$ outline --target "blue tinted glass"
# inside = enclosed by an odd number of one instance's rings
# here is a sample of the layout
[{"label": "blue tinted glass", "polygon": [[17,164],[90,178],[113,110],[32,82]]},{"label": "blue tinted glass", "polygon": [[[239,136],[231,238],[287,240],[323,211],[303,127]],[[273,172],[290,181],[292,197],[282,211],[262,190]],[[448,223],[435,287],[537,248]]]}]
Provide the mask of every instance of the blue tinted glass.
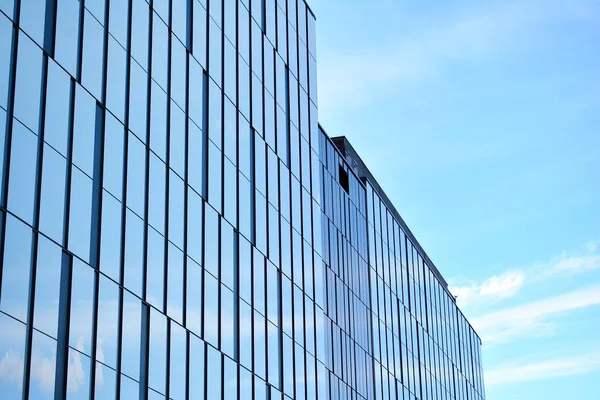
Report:
[{"label": "blue tinted glass", "polygon": [[186,31],[187,23],[187,13],[188,9],[186,0],[173,0],[172,5],[172,29],[179,39],[181,41],[185,43],[187,30]]},{"label": "blue tinted glass", "polygon": [[177,248],[171,243],[169,243],[168,252],[168,261],[167,292],[168,296],[167,301],[167,315],[181,323],[183,320],[184,275],[183,260],[183,252]]},{"label": "blue tinted glass", "polygon": [[171,321],[170,326],[170,345],[169,398],[176,400],[186,400],[186,377],[187,359],[186,354],[187,350],[186,335],[186,331],[179,325]]},{"label": "blue tinted glass", "polygon": [[219,314],[218,310],[219,298],[218,292],[219,286],[217,279],[213,277],[210,273],[205,272],[204,277],[205,282],[204,303],[204,333],[203,337],[206,341],[214,346],[218,346],[218,335],[219,327],[218,320]]},{"label": "blue tinted glass", "polygon": [[234,318],[234,296],[232,291],[221,284],[221,333],[221,351],[230,357],[234,357],[234,345],[235,333],[234,329],[235,325]]},{"label": "blue tinted glass", "polygon": [[164,307],[165,267],[165,238],[150,226],[148,229],[147,265],[146,288],[146,300],[161,311]]},{"label": "blue tinted glass", "polygon": [[[261,20],[251,20],[251,41],[252,49],[251,56],[252,72],[258,77],[262,80],[263,70],[263,66],[262,43],[263,33],[260,27],[257,23],[257,21],[261,24]],[[260,3],[254,1],[253,8],[257,6],[260,7]]]},{"label": "blue tinted glass", "polygon": [[263,314],[265,314],[265,260],[263,255],[259,251],[255,249],[253,253],[253,307],[257,310]]},{"label": "blue tinted glass", "polygon": [[73,259],[71,293],[71,308],[70,313],[71,321],[77,321],[77,323],[70,324],[69,342],[69,346],[88,356],[91,355],[92,327],[94,288],[94,272],[91,267],[75,258]]},{"label": "blue tinted glass", "polygon": [[126,217],[125,250],[124,277],[124,281],[125,287],[137,295],[141,295],[143,268],[143,221],[137,216],[129,210],[126,210]]},{"label": "blue tinted glass", "polygon": [[80,257],[85,260],[89,260],[91,231],[92,180],[77,168],[72,168],[71,195],[69,225],[69,250]]},{"label": "blue tinted glass", "polygon": [[30,39],[21,32],[19,39],[19,44],[17,58],[17,69],[15,89],[14,108],[14,116],[20,120],[25,125],[34,132],[38,132],[41,92],[42,54],[41,49],[34,44]]},{"label": "blue tinted glass", "polygon": [[207,368],[207,399],[221,399],[221,389],[222,385],[221,372],[221,366],[222,358],[221,353],[209,346],[207,348],[207,364],[210,368]]},{"label": "blue tinted glass", "polygon": [[224,195],[224,217],[235,226],[237,226],[237,204],[238,200],[237,191],[237,170],[233,164],[227,158],[224,161]]},{"label": "blue tinted glass", "polygon": [[109,367],[116,368],[117,364],[117,359],[118,341],[117,343],[118,329],[119,291],[119,287],[111,280],[101,275],[100,276],[98,299],[98,321],[102,322],[98,324],[97,339],[96,345],[97,347],[96,359]]},{"label": "blue tinted glass", "polygon": [[245,7],[240,5],[238,8],[238,50],[241,56],[248,64],[250,61],[250,17],[248,9]]},{"label": "blue tinted glass", "polygon": [[116,372],[115,370],[104,365],[97,361],[96,365],[96,369],[95,394],[95,399],[104,400],[113,400],[116,396]]},{"label": "blue tinted glass", "polygon": [[186,293],[187,297],[186,304],[186,327],[200,337],[201,333],[202,297],[202,267],[189,258],[187,259],[187,273],[186,277],[187,281],[187,289]]},{"label": "blue tinted glass", "polygon": [[152,78],[165,90],[167,90],[168,53],[168,29],[165,23],[154,15],[153,21],[152,38]]},{"label": "blue tinted glass", "polygon": [[236,102],[237,86],[237,74],[236,70],[237,66],[237,60],[238,56],[234,45],[230,41],[226,39],[224,42],[224,92],[227,97],[232,101]]},{"label": "blue tinted glass", "polygon": [[48,69],[46,107],[44,140],[64,156],[67,156],[68,127],[69,121],[70,83],[69,76],[53,61],[49,59]]},{"label": "blue tinted glass", "polygon": [[8,213],[6,219],[6,228],[3,260],[2,283],[2,288],[0,302],[0,310],[22,321],[27,321],[29,281],[31,265],[32,232],[30,228]]},{"label": "blue tinted glass", "polygon": [[0,47],[6,55],[0,61],[0,107],[7,109],[7,102],[9,79],[11,57],[10,56],[10,50],[12,47],[12,37],[13,31],[11,21],[5,16],[0,14]]},{"label": "blue tinted glass", "polygon": [[150,178],[149,176],[148,220],[149,224],[163,234],[165,231],[165,222],[166,190],[166,166],[161,160],[152,153],[150,153]]},{"label": "blue tinted glass", "polygon": [[109,4],[110,8],[109,15],[109,30],[113,37],[124,47],[127,45],[127,31],[128,23],[127,25],[128,15],[128,2],[110,1]]},{"label": "blue tinted glass", "polygon": [[258,191],[265,196],[267,195],[266,186],[266,151],[265,142],[262,140],[257,132],[255,135],[255,149],[254,147],[255,155],[254,161],[255,171],[254,169],[255,186]]},{"label": "blue tinted glass", "polygon": [[101,227],[100,260],[100,270],[105,274],[117,282],[120,280],[121,240],[122,210],[122,204],[107,192],[103,192],[102,204]]},{"label": "blue tinted glass", "polygon": [[209,113],[208,128],[209,139],[220,149],[222,148],[222,101],[223,97],[220,89],[214,81],[210,79],[209,84],[209,104],[208,108]]},{"label": "blue tinted glass", "polygon": [[169,188],[169,229],[168,234],[169,240],[179,247],[181,249],[183,249],[184,235],[184,206],[185,186],[183,180],[171,171],[170,173]]},{"label": "blue tinted glass", "polygon": [[63,66],[72,76],[76,76],[77,61],[78,57],[79,15],[80,3],[75,1],[61,0],[57,2],[56,40],[55,49],[55,58],[61,66]]},{"label": "blue tinted glass", "polygon": [[[129,119],[129,127],[139,138],[145,140],[146,134],[146,118],[147,114],[146,110],[147,98],[147,73],[135,62],[131,62],[130,79]],[[135,0],[138,2],[140,1],[146,3],[142,0]]]},{"label": "blue tinted glass", "polygon": [[149,34],[148,30],[149,20],[149,8],[148,3],[144,0],[133,0],[132,11],[131,44],[131,52],[133,57],[145,68],[148,56],[148,38]]},{"label": "blue tinted glass", "polygon": [[238,60],[238,69],[239,73],[238,78],[238,106],[240,111],[246,119],[250,119],[250,68],[248,64],[240,57]]},{"label": "blue tinted glass", "polygon": [[82,83],[97,99],[101,99],[102,93],[103,57],[104,38],[103,27],[87,10],[84,15],[83,49],[82,66]]},{"label": "blue tinted glass", "polygon": [[203,187],[205,167],[205,156],[203,134],[201,130],[193,123],[188,121],[189,130],[188,135],[188,184],[200,195],[204,196],[204,191]]},{"label": "blue tinted glass", "polygon": [[223,35],[221,30],[217,24],[213,19],[209,19],[209,45],[208,49],[209,53],[209,66],[208,71],[211,77],[220,88],[222,84],[222,47]]},{"label": "blue tinted glass", "polygon": [[120,200],[122,199],[123,185],[124,140],[124,127],[120,122],[109,113],[106,113],[105,125],[104,148],[104,158],[103,185],[110,193]]},{"label": "blue tinted glass", "polygon": [[204,76],[202,68],[193,58],[190,58],[189,63],[189,116],[199,128],[203,126],[204,104]]},{"label": "blue tinted glass", "polygon": [[173,102],[171,102],[170,127],[169,137],[170,143],[170,147],[169,151],[170,155],[169,166],[181,177],[185,177],[185,138],[186,134],[185,129],[185,125],[186,121],[184,112]]},{"label": "blue tinted glass", "polygon": [[91,365],[89,356],[84,355],[76,349],[70,348],[69,351],[69,360],[67,376],[67,400],[81,400],[88,399],[90,395],[90,371]]},{"label": "blue tinted glass", "polygon": [[57,337],[58,315],[62,254],[61,248],[49,240],[40,235],[38,245],[36,277],[36,284],[34,310],[34,327],[42,332],[55,338]]},{"label": "blue tinted glass", "polygon": [[0,312],[0,326],[2,326],[0,333],[0,352],[3,356],[3,361],[4,365],[10,365],[11,369],[7,371],[6,375],[3,374],[3,379],[0,379],[0,391],[5,398],[12,399],[17,399],[22,398],[23,369],[24,365],[23,358],[26,334],[25,329],[25,325]]},{"label": "blue tinted glass", "polygon": [[252,369],[252,363],[252,308],[245,301],[240,301],[239,304],[239,359],[240,363],[247,368]]},{"label": "blue tinted glass", "polygon": [[267,317],[273,324],[277,325],[279,317],[279,273],[276,267],[272,263],[268,262],[267,265]]},{"label": "blue tinted glass", "polygon": [[209,170],[208,183],[208,200],[213,207],[219,211],[221,210],[222,194],[222,154],[218,148],[211,142],[209,142],[209,147],[208,151],[209,159],[209,165],[208,172]]},{"label": "blue tinted glass", "polygon": [[167,133],[167,97],[165,92],[152,80],[151,95],[150,130],[150,147],[158,156],[164,160],[166,160]]},{"label": "blue tinted glass", "polygon": [[171,98],[178,104],[180,108],[185,109],[186,105],[185,101],[186,91],[186,49],[178,39],[173,35],[171,35],[172,40],[171,53]]},{"label": "blue tinted glass", "polygon": [[266,254],[267,252],[267,205],[266,200],[257,190],[255,193],[255,244],[257,248]]},{"label": "blue tinted glass", "polygon": [[252,302],[252,256],[250,243],[244,238],[240,236],[239,241],[239,293],[240,297],[250,303]]},{"label": "blue tinted glass", "polygon": [[189,364],[189,371],[190,377],[195,377],[189,380],[189,398],[203,400],[204,398],[205,355],[205,343],[194,335],[190,335]]},{"label": "blue tinted glass", "polygon": [[192,190],[188,188],[188,198],[187,221],[187,255],[192,258],[198,263],[202,263],[203,228],[203,224],[202,201],[199,195]]},{"label": "blue tinted glass", "polygon": [[234,258],[235,256],[234,239],[235,241],[233,227],[224,221],[222,221],[221,226],[221,282],[229,287],[230,289],[234,289]]},{"label": "blue tinted glass", "polygon": [[259,132],[262,137],[263,129],[263,88],[261,83],[259,79],[256,75],[252,74],[252,102],[251,106],[252,110],[252,127]]},{"label": "blue tinted glass", "polygon": [[265,318],[259,313],[255,311],[253,315],[254,317],[254,336],[253,340],[254,348],[254,371],[260,378],[266,378],[266,333]]},{"label": "blue tinted glass", "polygon": [[107,96],[106,103],[107,107],[119,120],[124,122],[125,118],[125,101],[126,79],[126,50],[111,36],[109,36],[108,49],[107,77],[106,96]]},{"label": "blue tinted glass", "polygon": [[225,104],[224,113],[224,138],[223,149],[225,156],[234,164],[238,163],[237,162],[237,111],[234,104],[229,99],[225,99],[224,104]]},{"label": "blue tinted glass", "polygon": [[149,340],[150,344],[148,358],[149,356],[148,379],[149,387],[156,390],[161,393],[165,392],[167,345],[167,321],[166,317],[155,310],[151,307],[150,316],[150,325]]},{"label": "blue tinted glass", "polygon": [[224,399],[236,399],[237,397],[238,386],[237,373],[238,368],[237,364],[228,357],[224,357],[223,376],[223,393]]},{"label": "blue tinted glass", "polygon": [[127,321],[123,325],[122,356],[121,354],[122,372],[131,377],[138,379],[139,375],[140,357],[141,323],[141,303],[139,299],[128,292],[124,290],[123,303],[123,321]]},{"label": "blue tinted glass", "polygon": [[204,242],[205,255],[204,264],[205,269],[215,276],[218,276],[219,266],[219,217],[212,207],[205,205],[205,215],[204,219],[205,223]]},{"label": "blue tinted glass", "polygon": [[57,242],[62,244],[63,236],[65,203],[66,171],[66,161],[64,157],[59,154],[46,144],[44,150],[41,191],[40,216],[39,229]]},{"label": "blue tinted glass", "polygon": [[280,367],[280,356],[279,335],[279,331],[276,326],[269,322],[267,323],[268,327],[267,335],[268,343],[268,381],[277,387],[279,387],[280,377],[279,369]]},{"label": "blue tinted glass", "polygon": [[135,136],[130,134],[128,144],[127,177],[127,206],[137,213],[140,217],[144,215],[145,205],[145,171],[146,155],[145,146]]},{"label": "blue tinted glass", "polygon": [[53,339],[39,332],[34,330],[33,334],[31,354],[30,377],[29,390],[29,398],[42,399],[53,399],[54,397],[56,350],[56,340]]},{"label": "blue tinted glass", "polygon": [[244,174],[249,180],[251,177],[252,160],[254,156],[252,149],[252,143],[254,134],[248,122],[243,116],[239,115],[238,119],[239,123],[239,160],[238,165],[240,172]]},{"label": "blue tinted glass", "polygon": [[19,24],[21,28],[41,46],[43,45],[44,37],[45,13],[45,5],[43,0],[28,0],[21,3]]},{"label": "blue tinted glass", "polygon": [[193,9],[193,56],[205,69],[207,65],[206,58],[207,60],[207,13],[205,8],[199,4],[195,3]]},{"label": "blue tinted glass", "polygon": [[77,84],[75,95],[75,108],[73,140],[73,163],[89,176],[93,176],[94,150],[95,129],[96,109],[96,100],[84,89]]},{"label": "blue tinted glass", "polygon": [[238,175],[239,179],[239,198],[238,202],[239,208],[239,232],[250,240],[252,237],[252,228],[253,230],[252,220],[254,213],[252,199],[252,194],[253,190],[250,183],[246,177],[240,173]]}]

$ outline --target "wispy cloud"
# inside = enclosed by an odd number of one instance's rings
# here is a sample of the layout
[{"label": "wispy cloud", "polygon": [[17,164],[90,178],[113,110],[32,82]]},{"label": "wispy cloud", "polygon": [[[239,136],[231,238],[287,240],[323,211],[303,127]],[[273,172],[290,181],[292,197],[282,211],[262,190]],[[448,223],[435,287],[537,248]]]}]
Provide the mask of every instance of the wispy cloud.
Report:
[{"label": "wispy cloud", "polygon": [[484,345],[492,345],[509,342],[516,339],[539,337],[552,333],[556,327],[555,322],[550,317],[556,317],[563,313],[600,304],[600,285],[595,285],[556,296],[550,297],[544,299],[486,314],[471,319],[471,323],[482,338]]},{"label": "wispy cloud", "polygon": [[504,385],[514,383],[527,382],[545,380],[568,376],[588,374],[600,370],[600,353],[597,352],[570,357],[556,358],[532,363],[513,365],[505,365],[501,367],[487,371],[485,374],[485,382],[487,386]]},{"label": "wispy cloud", "polygon": [[512,297],[517,294],[523,285],[525,278],[524,272],[519,270],[511,270],[499,275],[492,276],[479,283],[472,283],[466,286],[460,286],[450,287],[451,292],[456,296],[459,303],[464,305],[476,302],[494,303],[501,300]]}]

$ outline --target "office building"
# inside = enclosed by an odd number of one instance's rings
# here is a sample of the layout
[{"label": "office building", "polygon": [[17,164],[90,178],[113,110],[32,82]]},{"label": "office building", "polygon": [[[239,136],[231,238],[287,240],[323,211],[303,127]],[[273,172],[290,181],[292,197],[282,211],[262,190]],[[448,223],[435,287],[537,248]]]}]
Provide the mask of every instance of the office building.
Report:
[{"label": "office building", "polygon": [[402,399],[483,399],[478,339],[456,307],[444,281],[346,140],[330,140],[317,123],[315,17],[304,0],[1,0],[0,5],[0,389],[2,399]]}]

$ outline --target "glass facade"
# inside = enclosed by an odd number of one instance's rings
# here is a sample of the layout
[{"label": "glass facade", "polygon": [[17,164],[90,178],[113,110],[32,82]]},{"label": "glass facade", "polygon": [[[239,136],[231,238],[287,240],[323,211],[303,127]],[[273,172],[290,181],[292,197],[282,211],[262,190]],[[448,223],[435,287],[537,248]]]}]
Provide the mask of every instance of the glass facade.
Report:
[{"label": "glass facade", "polygon": [[373,180],[356,173],[317,123],[315,17],[303,0],[0,0],[0,319],[0,392],[3,399],[399,399],[483,399],[479,340],[454,303],[439,275]]}]

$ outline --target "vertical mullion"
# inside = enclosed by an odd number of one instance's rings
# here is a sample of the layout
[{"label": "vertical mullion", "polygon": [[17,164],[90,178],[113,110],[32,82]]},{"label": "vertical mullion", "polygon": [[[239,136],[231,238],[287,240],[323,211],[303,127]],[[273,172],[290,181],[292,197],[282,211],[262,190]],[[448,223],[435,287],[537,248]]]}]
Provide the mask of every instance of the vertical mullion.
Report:
[{"label": "vertical mullion", "polygon": [[69,337],[71,292],[73,256],[63,250],[61,268],[60,291],[59,312],[57,342],[56,367],[55,374],[55,399],[62,399],[66,398],[67,390],[67,382],[69,358]]},{"label": "vertical mullion", "polygon": [[142,301],[141,333],[140,348],[140,369],[139,400],[148,400],[148,390],[149,378],[148,374],[149,358],[150,335],[149,331],[150,327],[150,306]]},{"label": "vertical mullion", "polygon": [[46,0],[45,14],[44,37],[44,41],[43,46],[44,50],[50,57],[54,57],[55,47],[55,36],[57,17],[57,0]]},{"label": "vertical mullion", "polygon": [[77,61],[76,72],[76,76],[75,78],[77,82],[81,82],[82,78],[82,67],[83,45],[84,26],[85,8],[85,0],[79,0],[79,11],[78,42]]}]

